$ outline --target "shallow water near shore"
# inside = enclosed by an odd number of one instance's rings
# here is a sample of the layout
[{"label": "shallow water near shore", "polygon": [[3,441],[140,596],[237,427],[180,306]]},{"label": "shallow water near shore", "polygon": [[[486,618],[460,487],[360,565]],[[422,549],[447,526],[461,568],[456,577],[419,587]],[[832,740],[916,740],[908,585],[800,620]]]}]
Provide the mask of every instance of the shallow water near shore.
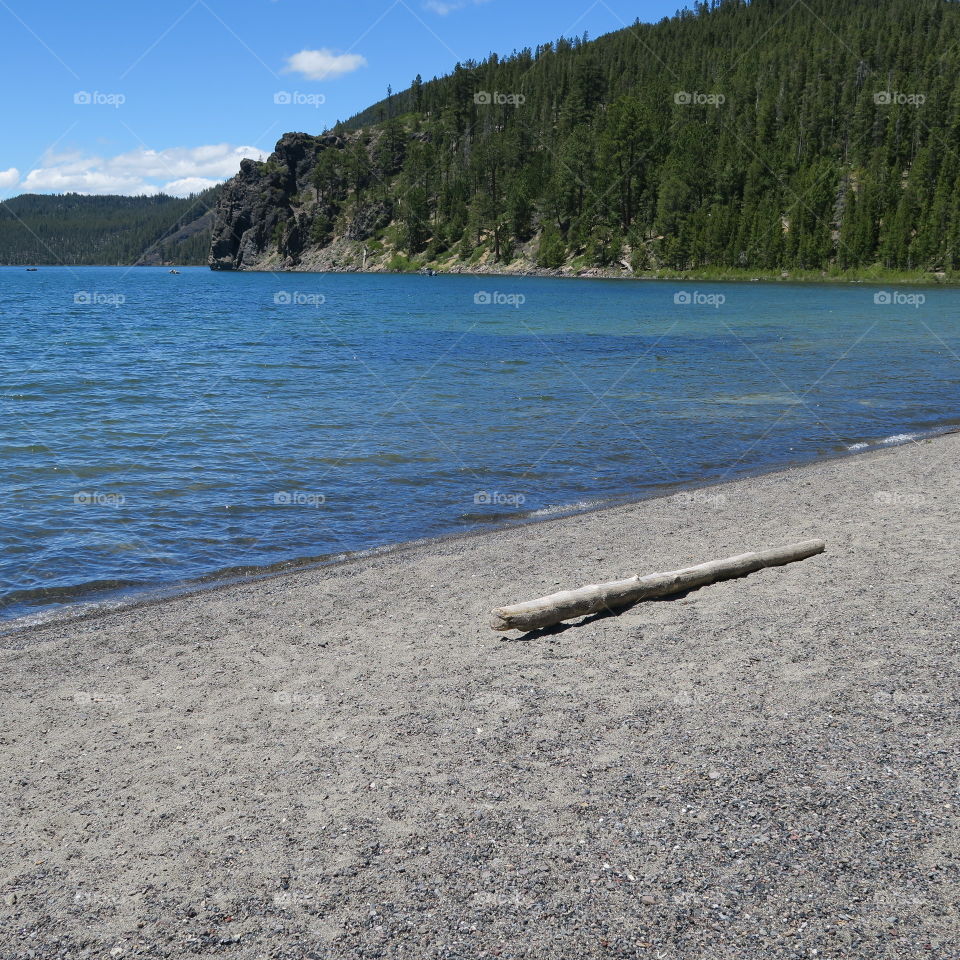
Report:
[{"label": "shallow water near shore", "polygon": [[214,574],[330,556],[579,509],[588,504],[681,489],[940,432],[960,422],[960,291],[938,288],[606,281],[533,278],[286,274],[219,274],[185,267],[179,276],[146,268],[0,268],[1,526],[0,618],[8,620],[129,590],[157,589]]}]

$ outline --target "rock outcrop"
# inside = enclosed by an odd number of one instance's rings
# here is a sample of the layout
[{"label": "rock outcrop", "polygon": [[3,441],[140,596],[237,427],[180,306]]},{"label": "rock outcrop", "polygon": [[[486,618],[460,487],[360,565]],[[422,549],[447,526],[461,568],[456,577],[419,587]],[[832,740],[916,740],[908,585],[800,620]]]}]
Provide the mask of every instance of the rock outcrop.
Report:
[{"label": "rock outcrop", "polygon": [[344,148],[344,138],[335,135],[313,136],[302,133],[287,133],[279,140],[273,153],[266,162],[244,159],[238,174],[225,185],[215,210],[209,265],[214,270],[257,269],[268,255],[276,258],[280,269],[294,269],[309,241],[310,221],[300,210],[299,198],[312,190],[311,177],[323,150]]},{"label": "rock outcrop", "polygon": [[[243,160],[238,174],[224,185],[214,212],[209,267],[220,271],[247,270],[337,272],[346,271],[383,272],[418,269],[457,273],[622,276],[632,274],[629,262],[614,264],[606,268],[566,265],[548,270],[537,265],[538,233],[513,248],[510,261],[498,261],[490,250],[464,259],[456,248],[446,247],[436,259],[411,259],[397,243],[398,210],[396,172],[385,177],[372,171],[378,166],[384,169],[383,130],[317,135],[285,133],[267,161]],[[360,149],[367,153],[367,171],[363,176],[363,188],[358,190],[354,177]],[[424,134],[412,131],[408,140],[426,142]],[[340,156],[322,156],[328,150],[341,151]]]}]

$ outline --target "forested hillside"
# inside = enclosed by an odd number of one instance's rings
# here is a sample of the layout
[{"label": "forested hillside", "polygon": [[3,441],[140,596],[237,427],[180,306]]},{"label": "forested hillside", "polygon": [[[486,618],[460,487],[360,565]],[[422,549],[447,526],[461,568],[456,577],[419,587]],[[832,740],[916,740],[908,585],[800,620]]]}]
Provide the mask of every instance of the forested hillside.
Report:
[{"label": "forested hillside", "polygon": [[161,195],[148,197],[61,195],[22,195],[0,203],[0,263],[18,265],[41,264],[63,264],[67,265],[161,263],[201,264],[206,262],[210,241],[211,212],[220,188],[212,189],[186,199]]},{"label": "forested hillside", "polygon": [[244,162],[241,174],[227,186],[219,209],[210,264],[221,269],[269,267],[385,268],[433,265],[442,269],[609,268],[638,272],[711,268],[841,270],[887,269],[953,271],[960,266],[960,5],[949,0],[718,0],[654,25],[635,25],[595,40],[565,39],[477,63],[458,64],[449,76],[412,85],[321,136],[287,135],[267,163]]}]

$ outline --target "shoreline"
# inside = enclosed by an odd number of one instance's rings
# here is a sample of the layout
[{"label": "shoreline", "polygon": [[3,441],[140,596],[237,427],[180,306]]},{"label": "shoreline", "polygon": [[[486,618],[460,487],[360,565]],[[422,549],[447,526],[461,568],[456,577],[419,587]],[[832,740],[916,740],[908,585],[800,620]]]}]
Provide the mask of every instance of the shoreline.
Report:
[{"label": "shoreline", "polygon": [[[717,275],[701,271],[636,274],[604,270],[599,268],[575,272],[542,268],[527,268],[520,270],[452,270],[431,266],[433,277],[455,276],[472,277],[535,278],[569,280],[609,280],[650,282],[746,283],[824,285],[852,284],[871,286],[881,286],[893,284],[950,288],[960,286],[960,276],[950,278],[896,273],[856,276],[809,275],[805,273],[791,274],[787,276],[749,272],[739,275],[725,273]],[[210,269],[214,273],[340,274],[410,276],[424,275],[424,268],[406,270],[337,268],[319,269],[292,267],[287,268],[263,267],[238,270]]]},{"label": "shoreline", "polygon": [[[960,878],[954,769],[960,753],[960,673],[954,670],[960,581],[960,434],[723,483],[721,499],[664,497],[225,588],[36,631],[23,646],[4,638],[0,754],[8,837],[0,847],[0,944],[27,944],[35,956],[217,956],[256,960],[269,953],[330,958],[423,956],[596,957],[656,956],[878,957],[911,945],[932,956],[947,956],[960,936],[960,920],[949,905]],[[566,588],[682,566],[813,537],[827,542],[824,555],[541,633],[505,637],[489,629],[490,609]]]},{"label": "shoreline", "polygon": [[843,451],[832,451],[771,470],[761,466],[745,467],[741,473],[729,478],[659,486],[644,495],[630,490],[613,497],[584,501],[579,504],[553,505],[518,515],[516,519],[492,520],[479,529],[453,530],[434,537],[386,543],[346,553],[296,557],[265,565],[234,566],[211,571],[198,577],[145,586],[122,587],[106,591],[89,590],[90,598],[39,605],[33,610],[8,619],[0,618],[0,641],[52,627],[82,622],[120,612],[150,607],[173,600],[200,596],[208,592],[226,590],[246,584],[282,579],[304,573],[435,546],[462,539],[495,535],[502,532],[641,504],[656,500],[682,497],[753,479],[774,476],[876,452],[891,451],[911,443],[921,443],[960,433],[960,425],[946,420],[941,426],[920,432],[897,434],[878,440],[854,444]]},{"label": "shoreline", "polygon": [[[710,271],[666,271],[638,274],[623,270],[617,271],[606,268],[552,269],[528,265],[520,269],[447,269],[444,265],[428,264],[407,270],[361,269],[353,266],[328,268],[266,266],[236,270],[211,267],[208,263],[190,264],[172,262],[161,264],[81,264],[37,263],[36,268],[85,269],[119,268],[168,270],[172,267],[187,269],[204,269],[218,274],[245,273],[337,275],[342,274],[406,276],[423,275],[425,269],[433,269],[435,278],[444,276],[602,280],[720,283],[744,283],[826,285],[854,284],[872,286],[895,284],[941,288],[960,287],[960,271],[954,277],[942,271],[899,272],[883,271],[876,273],[853,272],[833,275],[814,270],[778,271],[721,270],[715,273]],[[0,264],[0,269],[27,270],[24,264]]]},{"label": "shoreline", "polygon": [[[715,275],[699,272],[638,275],[621,272],[605,272],[599,269],[580,272],[560,271],[540,268],[517,271],[503,270],[449,270],[433,267],[432,277],[499,277],[507,279],[531,278],[567,280],[601,280],[630,282],[753,283],[788,285],[792,284],[833,286],[844,284],[879,286],[894,284],[940,288],[960,287],[960,277],[942,278],[895,274],[862,277],[789,275],[785,276],[763,275]],[[280,275],[285,274],[419,276],[425,275],[423,268],[407,270],[332,268],[327,269],[259,267],[238,270],[210,269],[215,273],[262,273]]]}]

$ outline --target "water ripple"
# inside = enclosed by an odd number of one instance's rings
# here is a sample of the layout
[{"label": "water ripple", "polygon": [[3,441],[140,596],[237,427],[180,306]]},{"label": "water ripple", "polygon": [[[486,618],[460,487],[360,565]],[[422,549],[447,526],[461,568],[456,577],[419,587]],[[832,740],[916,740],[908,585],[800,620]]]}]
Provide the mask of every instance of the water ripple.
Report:
[{"label": "water ripple", "polygon": [[[233,274],[186,268],[178,278],[154,269],[42,268],[38,273],[0,268],[0,455],[2,459],[0,616],[8,617],[127,589],[159,588],[223,571],[243,571],[574,510],[586,504],[920,438],[960,416],[956,354],[960,350],[959,293],[929,289],[922,312],[877,306],[869,287],[723,284],[723,308],[676,305],[677,284],[505,278]],[[524,292],[522,309],[475,304],[475,292],[493,287]],[[324,306],[276,305],[280,289],[324,294]],[[119,307],[74,302],[81,291],[124,295]]]}]

